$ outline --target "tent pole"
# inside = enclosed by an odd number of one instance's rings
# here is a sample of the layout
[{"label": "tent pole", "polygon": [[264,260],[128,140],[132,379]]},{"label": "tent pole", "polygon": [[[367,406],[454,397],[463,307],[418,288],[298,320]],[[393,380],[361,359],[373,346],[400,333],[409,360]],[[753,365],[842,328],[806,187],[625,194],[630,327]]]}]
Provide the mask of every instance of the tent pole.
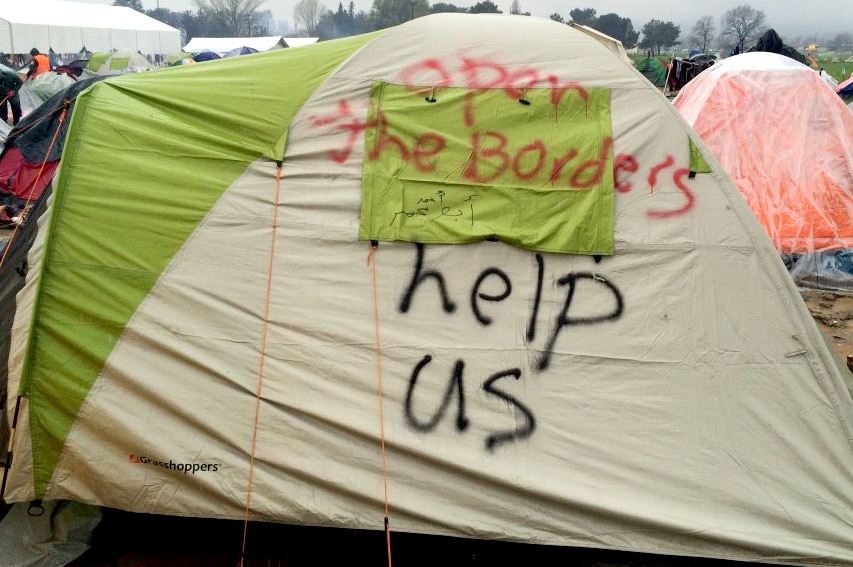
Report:
[{"label": "tent pole", "polygon": [[672,65],[673,59],[671,58],[668,66],[663,93],[665,97],[669,88],[669,82],[670,76],[672,69]]},{"label": "tent pole", "polygon": [[22,397],[19,395],[16,400],[15,410],[13,416],[13,420],[11,425],[8,446],[4,462],[2,463],[3,471],[2,481],[0,481],[0,503],[4,502],[5,490],[9,472],[11,468],[13,453],[12,449]]}]

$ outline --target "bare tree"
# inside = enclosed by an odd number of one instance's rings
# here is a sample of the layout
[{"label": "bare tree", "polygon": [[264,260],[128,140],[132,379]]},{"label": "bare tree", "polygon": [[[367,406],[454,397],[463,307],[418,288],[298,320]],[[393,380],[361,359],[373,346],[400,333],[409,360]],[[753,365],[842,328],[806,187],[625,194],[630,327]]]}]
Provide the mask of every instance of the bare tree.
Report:
[{"label": "bare tree", "polygon": [[510,7],[510,14],[514,15],[518,15],[522,14],[522,10],[520,2],[520,0],[513,0]]},{"label": "bare tree", "polygon": [[721,38],[735,44],[739,47],[739,51],[743,52],[747,41],[751,42],[757,39],[763,30],[765,15],[763,11],[755,9],[747,5],[740,5],[724,13],[721,22]]},{"label": "bare tree", "polygon": [[265,0],[195,0],[200,12],[206,12],[221,23],[232,36],[237,37],[251,36],[257,16],[257,9],[263,4]]},{"label": "bare tree", "polygon": [[329,10],[317,0],[299,0],[294,7],[294,17],[297,28],[304,30],[309,37],[313,37],[317,36],[317,29],[323,17]]},{"label": "bare tree", "polygon": [[838,34],[831,40],[830,44],[832,48],[840,53],[850,53],[853,49],[853,35],[848,32],[843,32]]},{"label": "bare tree", "polygon": [[702,53],[706,53],[714,33],[714,27],[713,18],[710,16],[702,16],[694,25],[691,32],[692,36],[691,39],[694,45],[696,45]]}]

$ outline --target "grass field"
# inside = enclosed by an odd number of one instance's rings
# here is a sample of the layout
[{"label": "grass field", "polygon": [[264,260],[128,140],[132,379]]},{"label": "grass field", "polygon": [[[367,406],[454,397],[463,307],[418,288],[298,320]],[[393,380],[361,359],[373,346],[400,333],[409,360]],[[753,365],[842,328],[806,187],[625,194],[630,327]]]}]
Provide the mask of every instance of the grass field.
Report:
[{"label": "grass field", "polygon": [[840,82],[849,78],[853,72],[853,63],[837,62],[839,63],[820,63],[824,70]]}]

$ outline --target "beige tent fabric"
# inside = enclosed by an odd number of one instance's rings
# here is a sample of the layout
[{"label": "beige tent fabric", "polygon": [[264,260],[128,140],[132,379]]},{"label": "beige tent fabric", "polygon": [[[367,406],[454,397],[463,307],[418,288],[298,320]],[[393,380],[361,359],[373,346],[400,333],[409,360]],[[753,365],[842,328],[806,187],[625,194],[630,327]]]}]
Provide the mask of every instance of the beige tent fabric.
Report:
[{"label": "beige tent fabric", "polygon": [[585,33],[600,42],[626,61],[631,62],[621,41],[591,27],[571,22],[568,25]]},{"label": "beige tent fabric", "polygon": [[[853,564],[853,404],[841,369],[816,328],[769,240],[732,184],[704,149],[715,173],[689,176],[688,139],[703,147],[664,97],[627,63],[586,35],[554,22],[535,18],[447,14],[418,19],[389,31],[355,54],[312,96],[290,127],[279,202],[276,206],[275,164],[259,160],[229,189],[179,253],[133,318],[75,423],[47,495],[149,513],[243,518],[257,409],[251,519],[382,530],[387,480],[391,530],[789,564]],[[614,256],[601,258],[536,253],[495,242],[420,247],[410,243],[381,243],[370,262],[370,243],[357,241],[364,134],[340,125],[365,120],[373,80],[428,86],[445,75],[453,86],[465,86],[473,60],[503,71],[611,89],[613,150],[619,165]],[[30,498],[25,482],[16,482],[9,496],[15,501]],[[378,328],[381,374],[374,349]],[[383,473],[382,439],[386,447],[387,474]]]}]

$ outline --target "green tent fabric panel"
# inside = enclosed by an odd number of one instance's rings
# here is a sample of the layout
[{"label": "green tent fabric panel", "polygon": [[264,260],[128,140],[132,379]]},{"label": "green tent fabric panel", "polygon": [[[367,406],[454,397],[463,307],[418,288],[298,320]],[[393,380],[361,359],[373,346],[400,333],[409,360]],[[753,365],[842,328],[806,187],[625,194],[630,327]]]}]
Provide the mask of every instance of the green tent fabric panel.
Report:
[{"label": "green tent fabric panel", "polygon": [[130,59],[129,57],[119,57],[113,56],[110,60],[110,70],[122,70],[128,68],[128,63]]},{"label": "green tent fabric panel", "polygon": [[689,152],[690,164],[689,162],[690,171],[696,173],[710,173],[712,170],[699,149],[692,140],[688,138],[689,144]]},{"label": "green tent fabric panel", "polygon": [[[34,451],[34,479],[36,494],[44,494],[75,415],[130,318],[172,258],[222,194],[257,158],[281,159],[289,123],[308,97],[345,59],[379,34],[373,34],[220,62],[126,75],[99,82],[77,98],[57,179],[51,229],[47,243],[20,393],[29,397]],[[48,389],[40,378],[50,376],[52,386]]]},{"label": "green tent fabric panel", "polygon": [[88,64],[88,69],[92,71],[97,71],[107,60],[112,54],[110,53],[95,53],[90,56]]},{"label": "green tent fabric panel", "polygon": [[637,70],[641,73],[651,82],[656,86],[661,87],[665,86],[667,71],[667,66],[663,61],[655,57],[644,59],[637,64]]},{"label": "green tent fabric panel", "polygon": [[613,197],[614,187],[609,90],[601,88],[568,89],[555,104],[553,89],[528,89],[521,100],[502,89],[472,90],[455,86],[427,94],[405,86],[377,83],[373,88],[366,136],[360,235],[361,240],[398,240],[427,243],[465,243],[493,237],[518,246],[548,252],[609,255],[613,253]]}]

